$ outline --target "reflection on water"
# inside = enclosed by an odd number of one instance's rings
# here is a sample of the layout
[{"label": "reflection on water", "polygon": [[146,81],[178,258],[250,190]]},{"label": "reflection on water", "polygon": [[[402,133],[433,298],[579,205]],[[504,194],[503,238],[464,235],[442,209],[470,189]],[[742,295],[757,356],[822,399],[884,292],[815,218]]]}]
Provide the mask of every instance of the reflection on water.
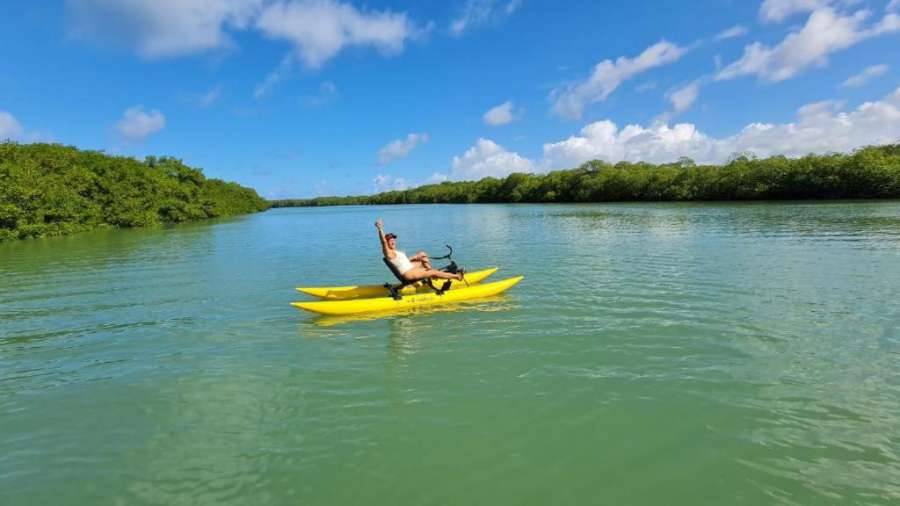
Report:
[{"label": "reflection on water", "polygon": [[[356,207],[278,210],[232,220],[152,230],[108,231],[0,246],[0,504],[196,504],[895,504],[900,502],[900,280],[900,202],[805,203]],[[292,309],[296,285],[379,284],[389,280],[371,227],[377,214],[400,236],[402,248],[440,250],[453,243],[457,261],[469,270],[499,264],[499,275],[526,274],[529,283],[492,300],[349,318],[317,317]]]}]

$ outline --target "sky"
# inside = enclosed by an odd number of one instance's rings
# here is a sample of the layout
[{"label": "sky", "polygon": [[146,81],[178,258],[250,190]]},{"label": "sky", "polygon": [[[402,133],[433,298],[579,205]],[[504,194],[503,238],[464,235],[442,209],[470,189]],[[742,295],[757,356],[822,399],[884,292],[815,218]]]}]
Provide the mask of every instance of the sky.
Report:
[{"label": "sky", "polygon": [[801,156],[805,154],[851,150],[869,144],[900,142],[900,0],[715,0],[673,1],[423,0],[412,2],[319,0],[7,0],[0,29],[0,139],[21,142],[54,142],[126,156],[171,155],[216,177],[254,187],[267,199],[372,193],[442,181],[571,168],[587,160],[669,162],[685,156],[703,163],[720,163],[737,154]]}]

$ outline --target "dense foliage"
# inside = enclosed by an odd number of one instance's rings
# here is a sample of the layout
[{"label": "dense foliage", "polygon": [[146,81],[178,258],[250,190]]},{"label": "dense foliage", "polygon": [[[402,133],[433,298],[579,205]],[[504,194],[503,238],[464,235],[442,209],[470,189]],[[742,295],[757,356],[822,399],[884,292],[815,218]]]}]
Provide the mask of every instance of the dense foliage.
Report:
[{"label": "dense foliage", "polygon": [[675,163],[659,165],[623,162],[614,165],[599,161],[590,161],[577,168],[540,174],[515,173],[501,179],[489,177],[476,182],[445,182],[402,191],[394,191],[368,196],[342,197],[322,197],[313,199],[273,201],[273,207],[374,204],[452,203],[659,201],[767,200],[784,199],[893,198],[900,198],[900,144],[865,148],[849,154],[810,155],[802,158],[792,159],[780,156],[763,159],[740,156],[722,166],[696,165],[690,159],[684,158]]},{"label": "dense foliage", "polygon": [[148,226],[254,212],[266,209],[269,204],[252,189],[215,179],[207,179],[201,171],[187,166],[177,159],[149,157],[144,161],[52,144],[32,144],[0,143],[0,240],[57,235],[107,226],[122,227]]}]

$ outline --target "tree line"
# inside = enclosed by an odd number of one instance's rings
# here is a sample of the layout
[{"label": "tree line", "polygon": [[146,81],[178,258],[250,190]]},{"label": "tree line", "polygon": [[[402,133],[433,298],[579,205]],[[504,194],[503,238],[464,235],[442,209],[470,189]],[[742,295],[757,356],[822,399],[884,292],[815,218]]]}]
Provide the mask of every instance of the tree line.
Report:
[{"label": "tree line", "polygon": [[674,163],[660,164],[620,162],[613,164],[597,160],[587,162],[576,168],[540,174],[513,173],[503,178],[488,177],[477,181],[443,182],[400,191],[392,191],[365,196],[329,197],[271,201],[273,207],[444,203],[514,203],[648,201],[699,201],[876,198],[900,198],[900,144],[867,147],[848,154],[809,155],[801,158],[774,157],[759,159],[749,156],[736,156],[724,165],[698,165],[688,158],[683,158]]},{"label": "tree line", "polygon": [[267,209],[270,205],[252,189],[217,179],[206,178],[201,170],[189,167],[180,160],[167,157],[147,157],[144,161],[54,144],[20,144],[8,142],[0,144],[0,241],[24,238],[53,236],[105,227],[143,227],[256,212]]}]

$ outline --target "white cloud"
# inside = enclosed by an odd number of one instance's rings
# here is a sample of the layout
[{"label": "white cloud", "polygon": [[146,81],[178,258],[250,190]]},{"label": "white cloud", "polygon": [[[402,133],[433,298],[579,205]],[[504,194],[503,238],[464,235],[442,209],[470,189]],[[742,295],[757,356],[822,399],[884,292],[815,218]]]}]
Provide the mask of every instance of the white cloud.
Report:
[{"label": "white cloud", "polygon": [[699,94],[700,84],[699,80],[675,90],[667,96],[673,106],[676,113],[680,113],[688,109],[696,100]]},{"label": "white cloud", "polygon": [[585,81],[552,90],[549,99],[553,102],[552,111],[556,114],[565,118],[578,119],[582,114],[584,107],[590,104],[603,101],[625,81],[650,69],[676,61],[685,53],[686,49],[665,41],[660,41],[645,50],[635,58],[621,57],[614,61],[608,59],[600,62],[595,66],[591,75]]},{"label": "white cloud", "polygon": [[672,128],[664,124],[646,129],[638,125],[629,125],[620,130],[613,121],[603,120],[586,125],[577,135],[556,143],[544,144],[542,166],[547,169],[570,168],[592,159],[599,159],[616,162],[621,160],[644,161],[672,161],[685,154],[695,153],[705,145],[707,138],[698,132],[692,124],[680,124]]},{"label": "white cloud", "polygon": [[532,161],[522,157],[516,153],[507,151],[503,147],[488,139],[479,138],[474,145],[461,156],[455,156],[452,161],[450,177],[457,180],[477,180],[488,176],[497,177],[503,177],[514,172],[531,172],[535,169]]},{"label": "white cloud", "polygon": [[768,22],[780,22],[793,15],[805,12],[810,12],[820,8],[825,7],[834,2],[831,0],[764,0],[759,11],[759,15],[762,20]]},{"label": "white cloud", "polygon": [[760,7],[759,16],[764,22],[777,23],[797,14],[811,12],[826,7],[842,8],[849,7],[859,4],[863,0],[764,0]]},{"label": "white cloud", "polygon": [[10,140],[18,140],[23,136],[24,131],[21,125],[11,113],[1,110],[0,111],[0,142]]},{"label": "white cloud", "polygon": [[405,178],[388,175],[378,174],[373,180],[373,184],[376,192],[395,191],[405,190],[411,186]]},{"label": "white cloud", "polygon": [[649,81],[639,85],[635,87],[635,90],[640,93],[644,93],[653,90],[657,87],[657,83],[653,81]]},{"label": "white cloud", "polygon": [[319,86],[318,92],[314,95],[307,96],[303,99],[304,104],[310,107],[316,107],[328,104],[337,99],[339,94],[337,87],[332,81],[324,81]]},{"label": "white cloud", "polygon": [[715,37],[716,40],[723,40],[740,37],[748,33],[748,29],[742,25],[736,25],[732,27],[722,31],[718,33]]},{"label": "white cloud", "polygon": [[104,41],[127,46],[146,58],[156,58],[188,55],[225,47],[231,43],[226,30],[245,29],[262,5],[263,0],[66,0],[70,16],[70,32],[77,38]]},{"label": "white cloud", "polygon": [[286,78],[293,68],[294,64],[292,53],[284,56],[277,67],[271,72],[267,76],[262,82],[257,85],[254,91],[253,98],[257,100],[261,99],[268,95],[278,84]]},{"label": "white cloud", "polygon": [[884,75],[889,69],[888,65],[884,64],[877,65],[873,65],[868,67],[861,72],[849,78],[841,84],[842,87],[857,87],[862,86],[873,78]]},{"label": "white cloud", "polygon": [[401,52],[406,41],[416,36],[417,31],[405,14],[388,11],[360,11],[351,5],[331,0],[295,0],[277,2],[266,6],[256,21],[256,27],[270,38],[285,39],[293,45],[294,54],[307,68],[314,69],[320,67],[344,48],[354,46],[369,46],[377,48],[385,55]]},{"label": "white cloud", "polygon": [[[147,59],[182,56],[230,47],[232,43],[228,33],[256,29],[269,38],[287,40],[294,46],[292,55],[309,68],[318,68],[344,48],[354,46],[373,46],[386,55],[402,51],[406,41],[423,33],[408,20],[407,14],[388,11],[364,11],[338,0],[66,0],[70,18],[70,31],[75,37],[126,46]],[[273,75],[269,80],[277,82],[280,75]]]},{"label": "white cloud", "polygon": [[164,128],[166,123],[165,116],[157,110],[146,111],[143,106],[138,105],[127,109],[124,113],[122,118],[116,125],[116,129],[121,136],[130,141],[141,141],[145,139],[149,136],[160,131]]},{"label": "white cloud", "polygon": [[748,75],[755,75],[763,81],[776,82],[791,78],[814,66],[826,66],[830,54],[850,47],[868,38],[894,31],[900,30],[900,15],[888,14],[878,23],[867,27],[863,25],[870,13],[864,10],[848,15],[842,15],[829,8],[823,8],[812,12],[805,26],[798,31],[791,33],[777,46],[770,48],[758,42],[745,47],[742,57],[720,71],[716,76],[716,80],[726,80]]},{"label": "white cloud", "polygon": [[666,97],[672,105],[673,109],[662,113],[654,119],[654,125],[664,124],[668,122],[691,107],[698,97],[701,85],[709,79],[706,77],[701,77],[688,84],[676,89],[670,91],[666,93]]},{"label": "white cloud", "polygon": [[507,2],[499,0],[467,0],[459,17],[453,20],[450,25],[450,32],[454,35],[460,35],[470,28],[485,24],[491,21],[513,13],[521,4],[521,0],[511,0]]},{"label": "white cloud", "polygon": [[496,126],[508,124],[515,120],[517,115],[514,109],[512,101],[507,101],[488,110],[483,116],[483,120],[486,125]]},{"label": "white cloud", "polygon": [[428,142],[429,138],[428,133],[410,133],[403,139],[397,139],[392,141],[380,149],[378,153],[379,157],[379,164],[386,165],[397,159],[405,157],[420,144]]},{"label": "white cloud", "polygon": [[697,101],[697,97],[700,96],[700,87],[708,78],[702,77],[688,84],[670,91],[666,93],[666,97],[672,105],[672,110],[663,112],[653,120],[653,124],[656,125],[667,123],[677,116],[690,108]]},{"label": "white cloud", "polygon": [[599,121],[585,126],[579,134],[559,142],[545,144],[543,148],[544,158],[540,166],[545,169],[570,168],[591,159],[601,159],[613,162],[624,160],[660,163],[674,161],[685,155],[701,163],[723,163],[734,153],[751,153],[761,157],[776,155],[801,156],[809,153],[846,152],[866,145],[890,143],[900,141],[900,87],[893,93],[879,101],[864,103],[851,112],[839,112],[839,104],[829,101],[810,104],[799,109],[796,122],[781,124],[752,123],[733,136],[718,139],[705,135],[692,124],[658,125],[646,128],[632,124],[620,129],[611,121]]},{"label": "white cloud", "polygon": [[429,178],[422,180],[412,180],[402,177],[383,174],[378,174],[373,180],[373,185],[376,192],[395,191],[399,191],[431,184],[438,184],[448,180],[448,176],[444,174],[435,172]]},{"label": "white cloud", "polygon": [[889,4],[887,5],[885,10],[887,11],[891,11],[896,9],[900,9],[900,0],[891,0]]},{"label": "white cloud", "polygon": [[211,89],[207,92],[197,97],[197,104],[203,107],[210,107],[217,102],[221,95],[221,86],[218,85]]},{"label": "white cloud", "polygon": [[434,172],[429,178],[425,180],[423,184],[438,184],[448,180],[448,176],[446,174]]}]

